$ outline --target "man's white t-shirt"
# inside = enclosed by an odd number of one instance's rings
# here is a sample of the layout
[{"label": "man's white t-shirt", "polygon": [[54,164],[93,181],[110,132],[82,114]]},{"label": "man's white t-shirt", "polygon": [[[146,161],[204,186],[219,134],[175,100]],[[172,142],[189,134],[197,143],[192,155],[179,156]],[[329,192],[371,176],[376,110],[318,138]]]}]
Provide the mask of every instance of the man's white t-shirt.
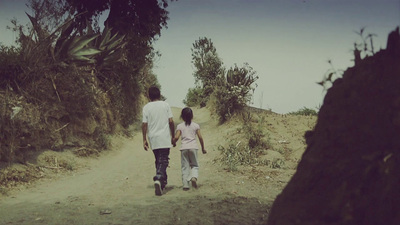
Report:
[{"label": "man's white t-shirt", "polygon": [[163,101],[154,101],[146,104],[143,108],[143,118],[142,122],[148,124],[148,128],[147,133],[150,144],[152,150],[156,149],[167,148],[172,148],[171,139],[171,135],[169,125],[169,118],[173,118],[172,112],[169,104]]}]

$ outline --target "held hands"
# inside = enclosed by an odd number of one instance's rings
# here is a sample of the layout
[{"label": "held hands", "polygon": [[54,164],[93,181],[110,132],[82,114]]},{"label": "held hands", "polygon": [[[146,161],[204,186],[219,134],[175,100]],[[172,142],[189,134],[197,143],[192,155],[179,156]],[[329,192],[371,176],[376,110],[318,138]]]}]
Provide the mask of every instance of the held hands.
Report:
[{"label": "held hands", "polygon": [[176,146],[177,139],[173,138],[171,138],[171,145],[172,143],[173,147],[177,147]]},{"label": "held hands", "polygon": [[149,145],[147,141],[148,140],[144,140],[143,142],[143,146],[145,151],[148,151],[149,147]]}]

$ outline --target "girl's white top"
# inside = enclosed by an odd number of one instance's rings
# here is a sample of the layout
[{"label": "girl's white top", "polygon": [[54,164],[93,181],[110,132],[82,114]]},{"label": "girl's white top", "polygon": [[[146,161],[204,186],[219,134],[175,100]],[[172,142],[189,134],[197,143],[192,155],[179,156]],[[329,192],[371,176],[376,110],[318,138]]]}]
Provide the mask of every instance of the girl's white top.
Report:
[{"label": "girl's white top", "polygon": [[187,149],[198,149],[198,147],[196,139],[196,134],[197,130],[200,130],[200,126],[197,123],[191,122],[192,123],[188,126],[187,127],[184,121],[183,123],[181,123],[177,126],[177,130],[181,131],[181,141],[182,139],[181,146],[180,150]]}]

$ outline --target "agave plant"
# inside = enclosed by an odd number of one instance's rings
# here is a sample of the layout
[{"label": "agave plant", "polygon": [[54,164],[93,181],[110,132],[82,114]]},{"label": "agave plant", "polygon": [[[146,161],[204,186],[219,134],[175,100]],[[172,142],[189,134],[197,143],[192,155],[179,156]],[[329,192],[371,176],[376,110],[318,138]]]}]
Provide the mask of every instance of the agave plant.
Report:
[{"label": "agave plant", "polygon": [[77,62],[85,64],[92,64],[96,63],[95,56],[101,52],[101,51],[97,49],[90,46],[91,42],[96,39],[99,35],[98,34],[94,35],[85,35],[79,36],[75,34],[69,34],[62,32],[54,48],[51,49],[52,54],[53,58],[56,62]]},{"label": "agave plant", "polygon": [[45,35],[43,30],[38,23],[37,19],[27,14],[33,26],[33,28],[28,40],[33,40],[33,36],[37,37],[35,41],[31,41],[27,43],[33,43],[28,49],[35,48],[39,46],[45,46],[51,54],[53,61],[58,64],[65,63],[77,63],[81,65],[93,65],[103,67],[103,68],[111,65],[122,58],[122,48],[125,43],[124,40],[124,36],[120,35],[117,33],[111,36],[112,30],[107,25],[101,34],[79,34],[74,28],[74,19],[69,19],[59,27],[50,35]]},{"label": "agave plant", "polygon": [[107,23],[101,35],[98,36],[95,41],[95,47],[101,51],[96,57],[97,65],[104,68],[110,67],[110,66],[119,61],[124,60],[123,47],[126,43],[125,39],[125,35],[119,35],[119,33],[112,34],[112,30]]}]

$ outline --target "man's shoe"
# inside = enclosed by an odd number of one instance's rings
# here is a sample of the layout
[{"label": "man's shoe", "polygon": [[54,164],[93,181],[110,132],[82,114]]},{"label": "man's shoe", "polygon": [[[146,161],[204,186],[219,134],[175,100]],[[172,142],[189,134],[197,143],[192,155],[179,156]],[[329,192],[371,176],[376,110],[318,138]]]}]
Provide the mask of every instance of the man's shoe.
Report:
[{"label": "man's shoe", "polygon": [[155,195],[160,196],[162,195],[162,191],[161,184],[159,180],[156,180],[154,183],[155,191]]},{"label": "man's shoe", "polygon": [[197,178],[193,177],[191,179],[192,187],[197,188]]}]

